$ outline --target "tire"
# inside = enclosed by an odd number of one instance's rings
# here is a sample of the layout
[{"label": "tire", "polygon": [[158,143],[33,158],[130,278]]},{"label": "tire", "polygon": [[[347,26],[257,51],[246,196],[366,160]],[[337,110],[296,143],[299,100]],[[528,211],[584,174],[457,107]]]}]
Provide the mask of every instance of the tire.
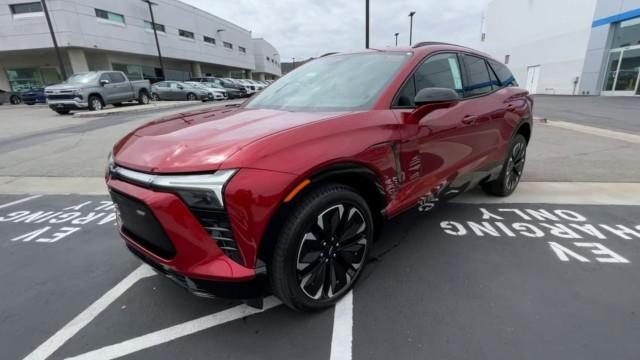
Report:
[{"label": "tire", "polygon": [[103,101],[100,97],[95,95],[91,95],[88,100],[89,106],[89,110],[94,111],[98,111],[103,109],[104,105]]},{"label": "tire", "polygon": [[54,111],[60,115],[66,115],[70,113],[70,110],[56,110]]},{"label": "tire", "polygon": [[137,100],[140,105],[145,105],[149,104],[150,100],[148,93],[145,91],[141,91],[139,94],[138,100]]},{"label": "tire", "polygon": [[333,305],[352,288],[364,268],[369,250],[374,237],[373,219],[366,201],[350,187],[337,184],[328,184],[318,188],[299,200],[281,229],[269,266],[270,284],[275,295],[291,308],[298,311],[308,311],[319,310]]},{"label": "tire", "polygon": [[505,197],[508,196],[514,192],[518,185],[523,173],[526,157],[527,142],[523,135],[517,134],[513,139],[511,143],[505,160],[504,161],[502,169],[498,178],[482,185],[482,189],[487,193],[492,195]]},{"label": "tire", "polygon": [[20,97],[16,95],[12,95],[10,98],[10,103],[14,105],[20,104],[22,101]]},{"label": "tire", "polygon": [[161,101],[161,100],[158,94],[156,93],[152,93],[152,97],[153,101]]},{"label": "tire", "polygon": [[197,96],[193,93],[188,93],[187,96],[187,100],[190,101],[195,101],[197,100]]}]

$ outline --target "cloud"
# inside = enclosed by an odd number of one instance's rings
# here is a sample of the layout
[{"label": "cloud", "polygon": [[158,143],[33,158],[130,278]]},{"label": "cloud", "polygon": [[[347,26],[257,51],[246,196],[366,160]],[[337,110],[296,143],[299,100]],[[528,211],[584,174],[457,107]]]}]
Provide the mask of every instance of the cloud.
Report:
[{"label": "cloud", "polygon": [[[181,0],[187,3],[214,14],[252,31],[254,37],[263,37],[277,48],[284,62],[293,58],[301,59],[333,51],[346,51],[364,48],[365,40],[364,0],[272,0],[268,1],[252,0]],[[370,0],[370,46],[380,48],[394,45],[394,33],[399,32],[399,45],[408,45],[409,37],[409,11],[416,11],[413,27],[413,42],[424,41],[445,41],[473,47],[477,47],[480,37],[481,19],[487,0]]]}]

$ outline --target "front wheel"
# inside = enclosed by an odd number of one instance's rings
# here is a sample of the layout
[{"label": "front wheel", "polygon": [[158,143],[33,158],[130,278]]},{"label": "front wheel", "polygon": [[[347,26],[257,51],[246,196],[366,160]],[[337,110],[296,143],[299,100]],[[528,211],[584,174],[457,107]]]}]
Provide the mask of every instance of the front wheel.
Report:
[{"label": "front wheel", "polygon": [[16,95],[12,95],[10,99],[10,103],[14,105],[20,104],[22,101],[20,97]]},{"label": "front wheel", "polygon": [[189,101],[193,101],[197,100],[197,98],[195,94],[191,93],[190,92],[187,96],[187,100]]},{"label": "front wheel", "polygon": [[152,95],[152,99],[155,101],[159,101],[161,100],[158,94],[157,93],[153,93]]},{"label": "front wheel", "polygon": [[507,196],[513,193],[518,185],[523,173],[526,157],[527,142],[523,135],[517,134],[513,139],[508,152],[507,157],[504,162],[501,172],[498,178],[482,185],[482,189],[489,194],[499,196]]},{"label": "front wheel", "polygon": [[94,111],[98,111],[103,109],[103,103],[99,96],[91,95],[88,100],[89,104],[89,110]]},{"label": "front wheel", "polygon": [[373,239],[374,230],[371,212],[365,200],[350,187],[336,184],[328,184],[317,189],[300,200],[282,228],[275,247],[269,270],[271,285],[274,292],[284,303],[295,310],[304,311],[318,310],[333,305],[352,288],[364,268],[370,246]]}]

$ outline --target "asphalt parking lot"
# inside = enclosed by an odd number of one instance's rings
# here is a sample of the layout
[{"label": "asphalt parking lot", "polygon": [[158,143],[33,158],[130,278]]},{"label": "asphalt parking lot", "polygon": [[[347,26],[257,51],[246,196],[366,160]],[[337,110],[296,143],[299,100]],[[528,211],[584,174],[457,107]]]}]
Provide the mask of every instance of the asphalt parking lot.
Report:
[{"label": "asphalt parking lot", "polygon": [[425,359],[543,359],[637,359],[640,352],[637,336],[640,332],[640,271],[640,160],[636,155],[640,145],[632,138],[536,123],[524,180],[515,196],[498,200],[476,192],[426,213],[410,212],[387,223],[361,281],[353,292],[332,309],[312,314],[296,314],[269,297],[263,312],[234,301],[197,298],[152,271],[130,255],[115,232],[113,207],[105,193],[101,178],[107,151],[121,135],[147,121],[177,112],[173,110],[98,118],[41,118],[36,107],[27,114],[15,109],[0,112],[0,244],[0,337],[1,359],[113,359],[219,358],[224,359]]}]

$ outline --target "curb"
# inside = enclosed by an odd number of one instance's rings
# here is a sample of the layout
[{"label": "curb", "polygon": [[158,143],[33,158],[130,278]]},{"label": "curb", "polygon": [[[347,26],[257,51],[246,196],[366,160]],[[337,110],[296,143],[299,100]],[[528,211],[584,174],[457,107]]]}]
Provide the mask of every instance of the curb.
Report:
[{"label": "curb", "polygon": [[167,110],[185,107],[188,107],[200,104],[207,104],[200,101],[185,101],[184,103],[172,104],[163,106],[133,105],[136,106],[141,106],[140,108],[130,109],[131,110],[114,111],[108,110],[95,112],[89,111],[77,113],[72,116],[74,118],[92,118],[103,117],[127,114],[137,114],[141,113],[158,111],[163,110]]},{"label": "curb", "polygon": [[539,117],[535,117],[534,115],[533,120],[536,123],[541,123],[545,124],[548,123],[548,119],[547,118]]}]

